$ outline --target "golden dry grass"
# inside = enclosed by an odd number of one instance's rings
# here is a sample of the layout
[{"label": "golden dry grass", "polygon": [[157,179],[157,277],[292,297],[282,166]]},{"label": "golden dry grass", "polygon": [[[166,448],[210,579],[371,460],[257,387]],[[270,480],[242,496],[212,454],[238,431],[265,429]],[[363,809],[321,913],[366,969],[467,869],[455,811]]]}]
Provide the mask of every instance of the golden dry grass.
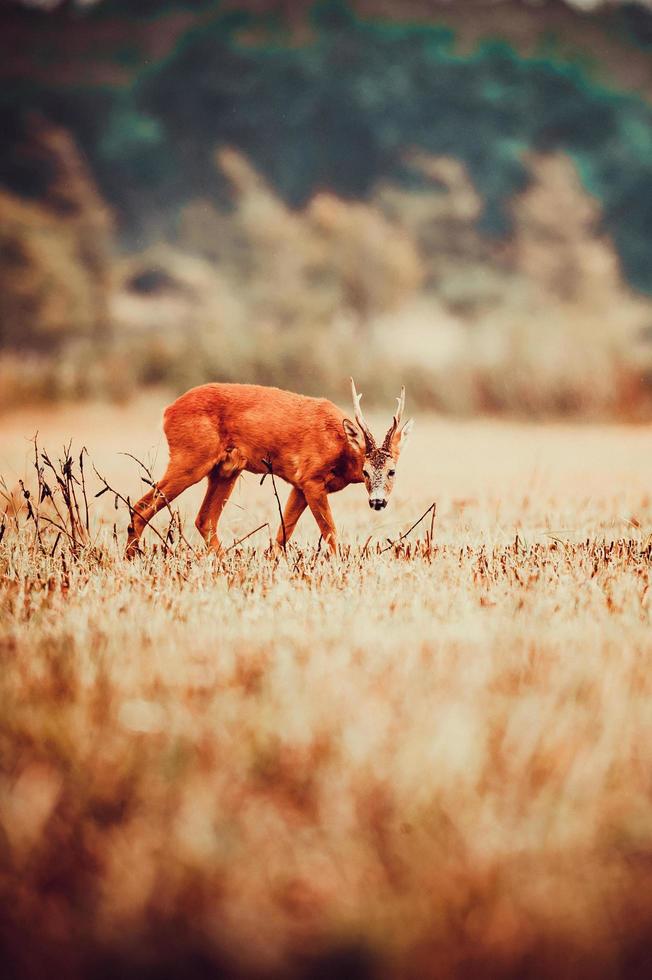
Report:
[{"label": "golden dry grass", "polygon": [[[343,547],[337,560],[316,551],[317,531],[306,517],[287,558],[266,556],[264,530],[222,558],[192,559],[182,542],[168,558],[153,550],[129,565],[112,541],[115,521],[122,547],[126,516],[108,493],[93,503],[90,524],[97,545],[74,558],[62,540],[50,558],[56,532],[45,530],[41,550],[24,512],[8,521],[0,549],[0,942],[7,976],[272,977],[646,977],[652,909],[652,648],[649,593],[652,465],[649,433],[643,428],[544,426],[420,419],[403,458],[390,514],[372,515],[358,486],[332,499]],[[0,434],[0,470],[11,490],[20,477],[30,479],[31,434],[52,453],[71,435],[113,485],[134,497],[140,492],[138,469],[121,451],[149,457],[160,442],[157,475],[165,462],[158,422],[164,399],[156,395],[129,408],[80,407],[6,415]],[[224,544],[276,515],[271,487],[249,476],[224,513]],[[436,499],[435,543],[426,541],[424,521],[401,546],[380,554],[372,545],[405,530]],[[191,544],[197,494],[180,500]]]}]

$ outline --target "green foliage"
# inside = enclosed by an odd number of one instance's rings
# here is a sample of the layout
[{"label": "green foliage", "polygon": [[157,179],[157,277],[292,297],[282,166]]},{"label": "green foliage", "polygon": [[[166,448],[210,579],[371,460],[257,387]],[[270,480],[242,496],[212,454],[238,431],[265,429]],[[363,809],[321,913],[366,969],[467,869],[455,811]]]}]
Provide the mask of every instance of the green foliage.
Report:
[{"label": "green foliage", "polygon": [[[214,2],[210,19],[186,33],[167,59],[142,67],[131,87],[101,90],[31,90],[21,104],[40,104],[59,121],[72,126],[89,154],[102,187],[134,232],[147,225],[153,211],[172,221],[182,203],[201,194],[219,198],[226,191],[214,166],[213,152],[217,145],[231,145],[246,153],[287,202],[297,207],[318,189],[329,188],[346,197],[365,198],[379,178],[404,179],[404,151],[414,147],[463,160],[484,200],[481,227],[496,236],[509,233],[509,202],[528,180],[523,156],[527,150],[564,150],[574,157],[588,189],[602,201],[605,227],[616,241],[627,276],[636,287],[652,293],[652,268],[647,258],[652,231],[652,200],[648,195],[652,165],[652,110],[640,97],[611,90],[594,80],[581,61],[571,62],[549,38],[537,57],[523,57],[501,40],[483,43],[470,53],[459,53],[452,32],[437,26],[402,25],[358,20],[345,2],[316,3],[311,19],[313,34],[309,43],[281,42],[278,30],[268,45],[244,43],[252,28],[269,27],[269,18],[224,11]],[[119,0],[112,0],[101,16],[120,13]]]}]

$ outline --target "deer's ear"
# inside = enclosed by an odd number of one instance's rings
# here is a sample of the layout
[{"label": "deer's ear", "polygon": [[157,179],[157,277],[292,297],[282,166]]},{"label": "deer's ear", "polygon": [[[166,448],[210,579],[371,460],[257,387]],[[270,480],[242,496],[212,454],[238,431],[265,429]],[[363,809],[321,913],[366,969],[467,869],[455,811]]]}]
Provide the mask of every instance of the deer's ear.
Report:
[{"label": "deer's ear", "polygon": [[414,419],[410,418],[404,424],[393,436],[391,442],[391,450],[396,456],[400,453],[414,425]]},{"label": "deer's ear", "polygon": [[364,436],[360,428],[348,418],[343,419],[343,428],[348,441],[355,450],[364,450],[365,446]]}]

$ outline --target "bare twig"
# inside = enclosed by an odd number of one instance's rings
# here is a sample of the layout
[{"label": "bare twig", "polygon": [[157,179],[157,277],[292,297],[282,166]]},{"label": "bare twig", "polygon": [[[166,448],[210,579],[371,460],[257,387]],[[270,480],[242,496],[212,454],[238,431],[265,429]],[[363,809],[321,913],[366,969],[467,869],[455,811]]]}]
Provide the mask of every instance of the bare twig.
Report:
[{"label": "bare twig", "polygon": [[[68,512],[68,519],[70,523],[70,530],[65,527],[64,532],[71,544],[73,552],[78,552],[78,543],[75,532],[75,516],[70,504],[70,500],[67,483],[59,473],[49,458],[46,452],[41,452],[41,458],[46,466],[51,470],[57,482],[63,500]],[[42,503],[45,499],[49,499],[57,517],[64,527],[67,523],[66,517],[61,512],[54,494],[44,478],[44,468],[38,466],[38,452],[35,440],[35,468],[39,485],[39,503]],[[43,519],[52,524],[61,530],[60,526],[41,515]]]},{"label": "bare twig", "polygon": [[84,522],[87,534],[90,534],[89,521],[89,508],[86,489],[83,458],[85,453],[88,455],[87,447],[82,447],[79,456],[79,465],[81,477],[81,483],[84,503],[85,511],[85,518]]},{"label": "bare twig", "polygon": [[320,534],[318,543],[311,568],[311,572],[315,568],[320,554],[323,541],[323,535]]},{"label": "bare twig", "polygon": [[124,497],[119,491],[115,490],[99,472],[93,464],[93,468],[98,478],[104,484],[103,488],[94,496],[97,498],[108,492],[112,493],[116,499],[121,501],[127,506],[130,517],[130,522],[135,514],[143,520],[147,526],[151,528],[160,540],[163,546],[165,554],[168,554],[170,550],[165,537],[159,531],[143,514],[136,510],[128,498]]},{"label": "bare twig", "polygon": [[[72,441],[63,447],[63,458],[59,458],[55,466],[46,451],[39,452],[36,435],[33,440],[34,446],[34,466],[37,477],[39,492],[39,505],[48,498],[58,520],[59,524],[41,515],[43,519],[54,526],[66,536],[69,542],[74,556],[78,557],[82,547],[89,544],[89,527],[88,506],[82,457],[80,454],[80,479],[74,471],[74,460],[71,454]],[[85,516],[83,519],[78,497],[77,487],[81,489],[85,504]],[[56,484],[51,487],[45,479],[46,467],[53,474]],[[58,499],[63,502],[63,508],[59,507]],[[40,465],[39,458],[44,464]]]},{"label": "bare twig", "polygon": [[182,528],[178,510],[172,511],[171,503],[164,492],[155,481],[151,470],[143,461],[133,454],[128,452],[125,452],[120,454],[132,459],[143,469],[147,476],[147,479],[141,477],[142,481],[151,488],[156,490],[163,499],[171,518],[170,525],[168,529],[168,536],[175,518],[180,538],[189,549],[193,555],[193,557],[197,557],[197,553],[185,536]]},{"label": "bare twig", "polygon": [[[37,432],[31,440],[33,447],[33,467],[36,478],[36,486],[32,492],[19,480],[28,522],[33,523],[35,530],[35,540],[42,553],[53,556],[61,538],[66,540],[74,559],[78,560],[90,544],[90,524],[88,503],[81,455],[79,474],[75,470],[75,461],[71,454],[72,443],[63,446],[63,456],[54,463],[45,451],[40,451]],[[14,494],[7,495],[0,488],[0,496],[4,496],[12,510],[17,529],[19,528],[18,515]],[[42,529],[46,524],[58,533],[53,546],[44,540]],[[41,507],[47,501],[48,511],[54,513],[54,518],[42,512]],[[78,495],[83,494],[83,518]],[[0,478],[0,487],[7,489],[5,481]],[[45,478],[48,470],[54,479]],[[93,554],[97,557],[98,551],[93,548]]]},{"label": "bare twig", "polygon": [[79,504],[75,487],[80,485],[79,481],[75,475],[73,470],[74,462],[71,453],[72,439],[66,448],[64,445],[64,462],[60,461],[60,465],[66,477],[67,488],[68,492],[68,498],[72,503],[76,517],[76,523],[80,530],[84,527],[81,516]]},{"label": "bare twig", "polygon": [[19,483],[26,505],[28,519],[33,521],[35,529],[35,537],[41,551],[44,551],[44,548],[41,536],[38,508],[35,510],[31,502],[31,493],[25,486],[23,480],[19,480]]},{"label": "bare twig", "polygon": [[18,516],[19,512],[14,495],[11,493],[4,477],[0,476],[0,496],[6,504],[6,507],[3,516],[3,522],[5,521],[11,509],[11,513],[10,515],[17,529],[19,526]]},{"label": "bare twig", "polygon": [[262,485],[267,475],[271,476],[273,489],[276,500],[280,518],[282,533],[282,545],[284,552],[286,551],[287,539],[286,530],[284,521],[282,508],[275,481],[275,476],[273,470],[273,465],[268,453],[268,457],[262,460],[263,464],[267,467],[268,471],[261,479],[260,484]]},{"label": "bare twig", "polygon": [[421,516],[407,531],[399,535],[398,539],[389,543],[386,547],[380,550],[380,554],[384,553],[394,547],[407,538],[410,533],[424,520],[428,514],[432,512],[433,517],[431,521],[431,530],[433,529],[434,523],[434,518],[436,511],[436,502],[433,502]]},{"label": "bare twig", "polygon": [[63,524],[59,524],[55,521],[45,515],[41,514],[40,519],[55,528],[58,532],[58,536],[65,535],[74,550],[77,546],[76,540],[67,528]]},{"label": "bare twig", "polygon": [[228,553],[228,552],[239,545],[259,531],[265,527],[269,528],[269,522],[265,522],[260,525],[241,538],[233,542],[229,547],[224,550],[224,554]]}]

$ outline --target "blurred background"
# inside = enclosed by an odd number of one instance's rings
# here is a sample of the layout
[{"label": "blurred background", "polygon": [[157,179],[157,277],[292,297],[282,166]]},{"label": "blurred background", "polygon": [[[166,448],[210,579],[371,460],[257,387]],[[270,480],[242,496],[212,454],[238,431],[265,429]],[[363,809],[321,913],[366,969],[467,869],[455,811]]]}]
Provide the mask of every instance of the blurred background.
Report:
[{"label": "blurred background", "polygon": [[148,385],[180,389],[209,380],[253,381],[346,400],[344,379],[353,372],[369,403],[392,397],[403,380],[413,405],[456,414],[503,413],[540,417],[650,419],[652,405],[652,9],[643,3],[406,0],[249,0],[76,0],[6,0],[0,8],[0,296],[0,407],[86,397],[125,400]]}]

